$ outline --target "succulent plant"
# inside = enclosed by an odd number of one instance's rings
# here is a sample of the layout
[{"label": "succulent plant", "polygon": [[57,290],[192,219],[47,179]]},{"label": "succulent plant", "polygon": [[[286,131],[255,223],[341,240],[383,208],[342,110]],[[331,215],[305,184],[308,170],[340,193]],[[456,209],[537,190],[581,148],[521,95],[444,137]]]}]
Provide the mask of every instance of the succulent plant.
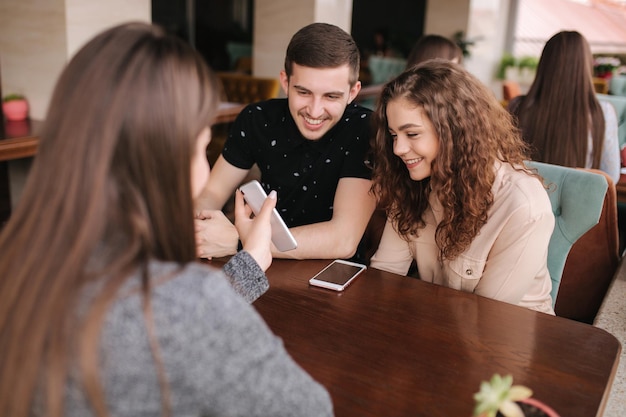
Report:
[{"label": "succulent plant", "polygon": [[506,417],[524,417],[524,414],[516,402],[531,397],[532,392],[529,388],[519,385],[512,385],[512,376],[508,375],[502,378],[499,374],[495,374],[489,382],[485,381],[482,382],[478,393],[474,394],[476,405],[474,412],[474,416],[489,417],[495,417],[498,411]]}]

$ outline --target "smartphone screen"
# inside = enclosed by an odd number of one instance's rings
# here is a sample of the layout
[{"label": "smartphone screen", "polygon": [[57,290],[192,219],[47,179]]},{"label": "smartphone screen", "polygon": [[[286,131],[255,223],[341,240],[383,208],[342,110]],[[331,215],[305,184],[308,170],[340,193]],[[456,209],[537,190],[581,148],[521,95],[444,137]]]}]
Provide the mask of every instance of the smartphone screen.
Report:
[{"label": "smartphone screen", "polygon": [[362,272],[366,269],[365,265],[342,260],[335,260],[312,278],[310,279],[309,284],[339,291],[342,291],[346,287]]}]

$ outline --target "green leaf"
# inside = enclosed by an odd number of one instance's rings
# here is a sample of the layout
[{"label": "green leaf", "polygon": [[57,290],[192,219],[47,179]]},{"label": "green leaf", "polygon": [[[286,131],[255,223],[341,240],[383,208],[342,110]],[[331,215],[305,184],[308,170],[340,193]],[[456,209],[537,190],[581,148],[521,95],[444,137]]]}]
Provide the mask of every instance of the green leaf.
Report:
[{"label": "green leaf", "polygon": [[21,100],[25,98],[23,95],[13,93],[15,94],[9,94],[4,97],[3,100],[5,102],[17,100]]},{"label": "green leaf", "polygon": [[529,398],[532,396],[532,390],[524,386],[518,385],[516,385],[511,387],[509,395],[509,399],[512,401],[518,401]]},{"label": "green leaf", "polygon": [[502,403],[499,409],[500,412],[506,417],[524,417],[524,414],[519,406],[515,403],[507,400]]},{"label": "green leaf", "polygon": [[480,391],[474,394],[474,398],[476,402],[476,406],[474,410],[474,415],[477,416],[483,413],[488,417],[495,417],[498,410],[507,417],[523,417],[523,414],[517,414],[521,411],[515,402],[532,396],[532,391],[528,388],[520,385],[512,386],[513,379],[511,375],[507,375],[503,377],[498,374],[494,374],[489,382],[483,381],[480,386]]}]

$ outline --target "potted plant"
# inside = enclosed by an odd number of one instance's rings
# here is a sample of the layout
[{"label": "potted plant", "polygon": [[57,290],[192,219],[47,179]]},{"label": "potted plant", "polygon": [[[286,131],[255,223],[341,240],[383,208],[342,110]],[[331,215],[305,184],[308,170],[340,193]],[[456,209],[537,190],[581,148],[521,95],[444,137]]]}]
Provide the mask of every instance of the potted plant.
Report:
[{"label": "potted plant", "polygon": [[7,120],[12,121],[17,121],[24,120],[28,118],[29,107],[26,99],[23,95],[19,94],[10,94],[3,98],[2,106],[3,112]]},{"label": "potted plant", "polygon": [[619,58],[608,56],[599,56],[594,59],[594,76],[600,78],[608,79],[612,77],[613,71],[621,65],[621,62]]},{"label": "potted plant", "polygon": [[507,79],[507,68],[514,68],[518,65],[515,57],[508,53],[506,53],[502,56],[497,72],[496,77],[501,80]]},{"label": "potted plant", "polygon": [[512,376],[508,375],[502,378],[499,374],[494,374],[490,381],[483,381],[480,387],[480,391],[474,395],[476,406],[474,412],[474,417],[559,417],[559,415],[550,407],[538,400],[531,398],[532,392],[529,388],[519,385],[512,385]]},{"label": "potted plant", "polygon": [[466,38],[463,31],[457,31],[453,36],[453,41],[458,45],[461,50],[464,57],[469,57],[471,54],[469,48],[474,46],[476,42],[475,40],[471,40]]},{"label": "potted plant", "polygon": [[519,71],[520,83],[531,85],[535,77],[539,59],[533,56],[523,56],[518,60],[517,64]]},{"label": "potted plant", "polygon": [[500,61],[496,76],[499,80],[512,80],[524,85],[530,85],[534,80],[539,59],[533,56],[524,56],[517,58],[506,52],[502,57]]}]

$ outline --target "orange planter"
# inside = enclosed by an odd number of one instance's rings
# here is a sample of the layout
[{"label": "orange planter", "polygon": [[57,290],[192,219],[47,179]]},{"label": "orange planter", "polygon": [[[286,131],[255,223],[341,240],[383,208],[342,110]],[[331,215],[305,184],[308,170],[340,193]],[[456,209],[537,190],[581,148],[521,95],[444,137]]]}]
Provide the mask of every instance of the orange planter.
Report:
[{"label": "orange planter", "polygon": [[520,401],[538,408],[544,412],[550,417],[561,417],[553,409],[546,404],[540,401],[533,398],[528,398]]},{"label": "orange planter", "polygon": [[12,121],[18,121],[27,119],[28,117],[29,108],[27,100],[22,99],[20,100],[13,100],[7,101],[2,103],[2,108],[5,116],[7,120]]},{"label": "orange planter", "polygon": [[[525,403],[533,406],[539,409],[545,413],[549,417],[560,417],[558,413],[553,409],[546,404],[540,401],[533,398],[529,398],[522,400],[518,401],[517,403]],[[486,413],[484,413],[477,417],[486,417]],[[496,415],[500,416],[501,414],[499,413]]]}]

